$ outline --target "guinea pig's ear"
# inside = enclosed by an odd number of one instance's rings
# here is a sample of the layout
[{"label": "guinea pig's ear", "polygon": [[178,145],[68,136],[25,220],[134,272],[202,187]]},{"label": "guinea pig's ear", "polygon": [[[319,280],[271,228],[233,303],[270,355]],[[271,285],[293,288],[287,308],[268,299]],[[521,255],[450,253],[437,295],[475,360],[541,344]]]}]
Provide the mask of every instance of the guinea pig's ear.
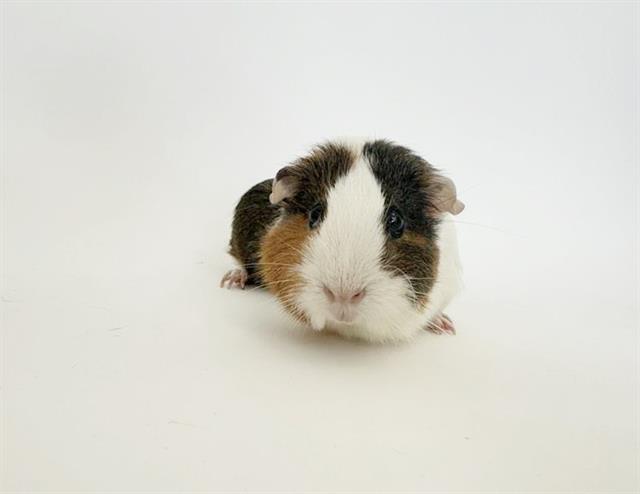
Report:
[{"label": "guinea pig's ear", "polygon": [[433,204],[438,213],[443,213],[447,212],[456,215],[460,213],[464,210],[465,206],[457,197],[455,184],[448,178],[438,174],[434,174],[432,177],[432,182],[430,188],[434,198]]},{"label": "guinea pig's ear", "polygon": [[271,204],[277,204],[284,200],[284,199],[292,197],[295,193],[298,185],[298,180],[294,172],[294,168],[291,166],[287,166],[278,171],[272,185],[272,191],[269,197]]}]

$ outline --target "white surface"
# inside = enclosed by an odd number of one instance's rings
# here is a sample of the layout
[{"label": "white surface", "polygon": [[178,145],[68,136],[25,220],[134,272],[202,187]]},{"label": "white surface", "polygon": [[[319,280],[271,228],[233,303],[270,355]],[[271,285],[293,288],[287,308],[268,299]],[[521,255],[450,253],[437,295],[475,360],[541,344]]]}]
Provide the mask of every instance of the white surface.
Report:
[{"label": "white surface", "polygon": [[[57,6],[3,3],[2,379],[1,486],[7,490],[425,491],[630,491],[638,489],[637,331],[638,327],[638,98],[638,4],[327,6],[94,4]],[[457,337],[423,335],[406,346],[372,346],[301,333],[265,294],[221,291],[216,285],[230,261],[225,255],[231,210],[241,193],[322,138],[353,134],[389,137],[414,148],[454,177],[467,209],[459,218],[460,241],[466,268],[466,291],[450,311],[459,328]]]}]

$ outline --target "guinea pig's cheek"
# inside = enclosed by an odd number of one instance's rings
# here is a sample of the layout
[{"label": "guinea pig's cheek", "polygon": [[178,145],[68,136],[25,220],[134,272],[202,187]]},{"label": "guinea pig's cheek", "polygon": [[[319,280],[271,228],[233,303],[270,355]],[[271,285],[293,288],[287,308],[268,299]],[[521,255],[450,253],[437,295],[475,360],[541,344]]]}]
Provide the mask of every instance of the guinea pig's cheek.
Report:
[{"label": "guinea pig's cheek", "polygon": [[425,237],[408,231],[400,240],[387,242],[382,262],[383,269],[391,276],[402,280],[404,288],[403,296],[412,302],[418,308],[424,307],[428,302],[430,292],[435,282],[437,274],[437,267],[439,256],[439,251],[436,245]]},{"label": "guinea pig's cheek", "polygon": [[301,276],[298,268],[303,261],[303,252],[308,239],[308,231],[306,218],[299,216],[293,216],[282,220],[269,231],[263,239],[260,250],[261,256],[260,275],[268,289],[275,294],[285,308],[299,320],[308,320],[308,315],[302,310],[297,300],[299,295],[305,288],[305,281]]},{"label": "guinea pig's cheek", "polygon": [[308,324],[315,330],[319,330],[323,329],[325,322],[322,312],[317,310],[319,306],[320,299],[309,284],[299,272],[296,276],[300,281],[296,291],[292,297],[290,302],[304,317],[299,318]]},{"label": "guinea pig's cheek", "polygon": [[370,320],[378,320],[394,317],[393,315],[406,310],[410,308],[409,297],[410,290],[409,285],[404,278],[391,275],[383,271],[375,285],[371,290],[370,296],[363,301],[363,316]]}]

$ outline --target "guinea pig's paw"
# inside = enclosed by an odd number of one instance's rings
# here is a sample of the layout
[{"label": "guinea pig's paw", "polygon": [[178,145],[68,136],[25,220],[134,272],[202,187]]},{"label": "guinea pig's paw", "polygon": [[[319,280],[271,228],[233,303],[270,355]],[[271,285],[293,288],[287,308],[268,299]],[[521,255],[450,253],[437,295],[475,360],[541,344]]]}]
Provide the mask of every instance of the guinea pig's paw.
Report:
[{"label": "guinea pig's paw", "polygon": [[220,283],[220,288],[225,287],[229,289],[237,287],[244,289],[248,278],[248,272],[243,268],[237,268],[229,271],[224,275]]},{"label": "guinea pig's paw", "polygon": [[425,329],[435,334],[444,334],[455,335],[455,327],[452,320],[445,314],[440,314],[428,323]]}]

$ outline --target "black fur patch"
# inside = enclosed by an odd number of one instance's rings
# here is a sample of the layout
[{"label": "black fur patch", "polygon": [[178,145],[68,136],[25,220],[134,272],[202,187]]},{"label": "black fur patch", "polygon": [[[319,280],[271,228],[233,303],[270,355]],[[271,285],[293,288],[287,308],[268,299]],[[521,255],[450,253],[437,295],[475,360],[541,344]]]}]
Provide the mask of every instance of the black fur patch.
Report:
[{"label": "black fur patch", "polygon": [[405,232],[398,240],[388,236],[382,261],[388,271],[401,275],[406,275],[413,289],[415,303],[424,303],[434,283],[437,272],[439,253],[436,243],[436,228],[439,221],[437,217],[429,212],[434,210],[433,199],[429,193],[430,184],[436,171],[430,164],[408,149],[388,141],[380,140],[364,144],[363,154],[370,164],[373,172],[380,184],[385,198],[386,211],[391,206],[396,207],[403,216],[405,223]]},{"label": "black fur patch", "polygon": [[270,203],[269,198],[272,187],[272,180],[268,179],[254,186],[242,196],[235,210],[232,225],[232,234],[229,253],[236,258],[247,271],[249,276],[247,284],[261,285],[261,281],[258,272],[259,255],[260,243],[267,229],[279,215],[279,208]]},{"label": "black fur patch", "polygon": [[309,155],[298,159],[291,165],[279,171],[276,177],[281,178],[286,175],[296,182],[296,192],[294,196],[283,201],[282,208],[271,204],[269,198],[272,188],[272,180],[266,180],[254,186],[242,196],[235,210],[232,226],[232,234],[229,251],[249,273],[248,284],[262,285],[259,273],[260,251],[261,242],[267,230],[281,214],[307,216],[309,212],[316,204],[321,204],[326,210],[326,198],[329,190],[339,178],[347,173],[355,158],[351,150],[338,144],[328,143],[316,147]]}]

